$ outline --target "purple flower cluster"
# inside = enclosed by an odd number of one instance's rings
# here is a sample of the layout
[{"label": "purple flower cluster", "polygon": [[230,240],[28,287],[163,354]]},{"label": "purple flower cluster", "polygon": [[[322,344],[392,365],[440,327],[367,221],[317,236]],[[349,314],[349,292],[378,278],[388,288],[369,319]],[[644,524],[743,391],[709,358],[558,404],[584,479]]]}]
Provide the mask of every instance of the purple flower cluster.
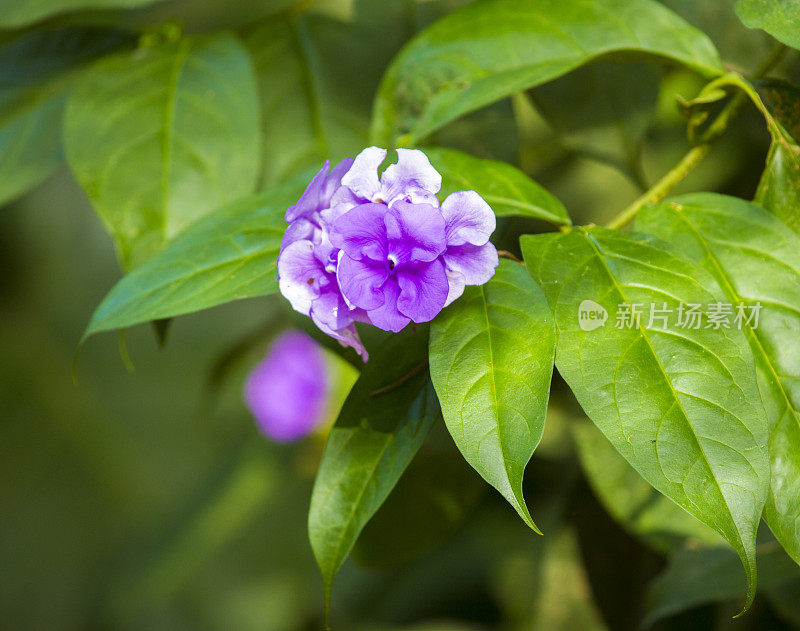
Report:
[{"label": "purple flower cluster", "polygon": [[367,355],[355,328],[355,322],[365,322],[389,331],[400,331],[410,322],[427,322],[463,293],[465,286],[487,283],[498,264],[497,251],[488,240],[495,228],[495,216],[488,204],[475,191],[462,191],[451,194],[440,204],[437,197],[442,179],[421,150],[397,149],[398,160],[378,176],[378,169],[386,157],[386,150],[370,146],[353,159],[344,160],[329,172],[330,162],[326,162],[295,205],[286,210],[287,227],[278,261],[279,287],[294,309],[311,317],[321,330],[348,346],[355,348],[366,361]]}]

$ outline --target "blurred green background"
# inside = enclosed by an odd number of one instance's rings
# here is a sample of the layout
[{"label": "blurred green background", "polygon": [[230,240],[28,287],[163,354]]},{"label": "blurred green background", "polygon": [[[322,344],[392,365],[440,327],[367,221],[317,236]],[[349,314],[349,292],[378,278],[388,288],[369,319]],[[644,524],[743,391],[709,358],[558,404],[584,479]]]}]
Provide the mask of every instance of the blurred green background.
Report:
[{"label": "blurred green background", "polygon": [[[0,372],[0,628],[12,630],[301,630],[322,628],[322,588],[307,540],[306,519],[311,486],[324,439],[320,434],[295,445],[274,445],[259,435],[240,397],[245,376],[277,332],[291,324],[280,296],[230,304],[173,321],[163,348],[149,325],[129,330],[126,340],[136,370],[127,371],[113,334],[90,339],[81,352],[73,384],[72,359],[91,312],[120,275],[112,243],[68,169],[61,165],[39,188],[7,204],[0,213]],[[647,607],[645,588],[666,567],[666,558],[615,522],[595,498],[581,472],[566,425],[580,415],[557,380],[545,437],[528,470],[526,492],[545,536],[537,538],[458,456],[449,468],[433,467],[425,454],[452,453],[452,442],[440,426],[362,539],[334,587],[333,618],[338,629],[488,630],[635,629]],[[466,117],[436,135],[432,142],[517,164],[566,203],[576,223],[604,221],[639,195],[641,181],[653,182],[686,152],[685,125],[674,96],[694,97],[702,83],[690,73],[634,64],[603,63]],[[372,96],[383,69],[403,42],[433,19],[465,3],[461,0],[333,0],[292,7],[315,13],[327,23],[352,25],[372,46],[356,60],[344,51],[325,60],[356,86],[345,95],[356,136],[366,130]],[[169,20],[190,32],[228,28],[243,29],[298,2],[176,0],[133,11],[96,12],[56,19],[145,31]],[[757,113],[747,109],[706,161],[681,186],[681,190],[716,190],[749,198],[755,188],[769,141]],[[758,600],[753,613],[733,623],[736,592],[716,594],[657,624],[664,629],[783,629],[798,621],[797,592],[788,588]],[[669,0],[665,3],[711,35],[731,66],[750,70],[771,46],[765,35],[743,28],[726,1]],[[653,87],[648,99],[631,94],[623,113],[614,102],[599,102],[589,111],[579,107],[595,97],[581,91],[594,71]],[[539,227],[520,222],[501,226],[503,240]],[[797,80],[800,66],[792,57],[776,73]],[[340,396],[353,377],[339,366]],[[559,119],[560,102],[579,106]],[[305,156],[294,167],[319,164],[318,158]]]}]

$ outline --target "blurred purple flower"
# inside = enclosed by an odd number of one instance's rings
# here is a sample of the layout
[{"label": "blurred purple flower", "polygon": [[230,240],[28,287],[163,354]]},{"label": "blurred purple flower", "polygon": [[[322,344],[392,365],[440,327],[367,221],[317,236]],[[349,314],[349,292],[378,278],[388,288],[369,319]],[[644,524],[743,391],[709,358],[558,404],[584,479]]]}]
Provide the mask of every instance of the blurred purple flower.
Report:
[{"label": "blurred purple flower", "polygon": [[273,342],[265,359],[253,369],[245,385],[245,400],[261,431],[270,439],[280,442],[296,441],[306,436],[323,420],[329,392],[329,381],[322,349],[314,340],[301,331],[289,331],[284,333]]},{"label": "blurred purple flower", "polygon": [[384,149],[369,146],[353,160],[343,161],[328,173],[329,161],[313,179],[299,201],[286,212],[287,227],[278,261],[280,288],[295,310],[310,316],[319,328],[345,345],[354,347],[366,361],[367,354],[356,333],[355,322],[367,322],[385,330],[399,331],[410,322],[426,322],[463,293],[465,285],[483,284],[491,278],[498,263],[497,252],[488,240],[495,228],[495,217],[489,205],[473,190],[450,194],[441,206],[437,197],[442,179],[421,150],[397,149],[398,161],[378,175],[378,169],[387,156]]}]

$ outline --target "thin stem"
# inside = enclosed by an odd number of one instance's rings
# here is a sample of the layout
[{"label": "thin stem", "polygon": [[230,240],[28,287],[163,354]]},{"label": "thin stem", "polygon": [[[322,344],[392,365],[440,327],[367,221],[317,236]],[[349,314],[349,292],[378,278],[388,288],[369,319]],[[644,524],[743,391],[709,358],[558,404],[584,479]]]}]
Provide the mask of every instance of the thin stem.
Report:
[{"label": "thin stem", "polygon": [[508,259],[516,262],[521,264],[522,261],[512,253],[506,250],[497,250],[498,257]]},{"label": "thin stem", "polygon": [[710,144],[703,144],[692,148],[675,167],[671,170],[649,190],[611,220],[606,226],[608,228],[617,229],[622,227],[634,219],[643,206],[660,201],[679,183],[685,178],[688,174],[708,153],[710,149]]},{"label": "thin stem", "polygon": [[[689,150],[680,161],[651,188],[622,211],[606,224],[606,228],[619,229],[634,220],[641,208],[648,204],[655,203],[665,198],[708,154],[711,148],[711,142],[721,135],[727,128],[747,99],[747,95],[743,92],[737,92],[719,114],[709,125],[697,145]],[[781,60],[786,50],[786,45],[780,44],[775,47],[770,55],[754,73],[753,80],[763,77],[775,67]],[[714,80],[710,85],[719,80]]]},{"label": "thin stem", "polygon": [[406,374],[397,380],[385,386],[370,392],[370,397],[375,397],[393,390],[402,385],[418,374],[420,372],[428,365],[428,360],[426,359],[412,369]]}]

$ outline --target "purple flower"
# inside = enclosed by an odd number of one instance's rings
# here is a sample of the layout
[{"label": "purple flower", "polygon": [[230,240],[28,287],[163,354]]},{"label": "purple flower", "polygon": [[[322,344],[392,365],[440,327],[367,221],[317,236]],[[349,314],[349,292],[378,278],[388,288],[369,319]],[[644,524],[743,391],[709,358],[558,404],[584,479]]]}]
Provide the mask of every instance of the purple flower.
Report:
[{"label": "purple flower", "polygon": [[410,322],[426,322],[463,293],[465,286],[488,282],[498,263],[497,253],[489,239],[495,228],[495,217],[489,205],[473,190],[450,194],[440,206],[437,196],[442,179],[421,150],[397,149],[398,163],[388,166],[379,178],[378,170],[386,157],[386,151],[375,146],[363,150],[354,160],[341,162],[328,174],[329,162],[314,178],[298,202],[286,211],[287,228],[278,262],[280,289],[296,310],[310,316],[320,329],[368,358],[355,330],[355,322],[367,322],[385,330],[399,331]]},{"label": "purple flower", "polygon": [[322,349],[307,335],[299,331],[288,331],[275,340],[266,357],[250,374],[245,387],[245,399],[262,432],[268,437],[279,442],[295,441],[309,434],[323,419],[329,391],[329,381]]}]

